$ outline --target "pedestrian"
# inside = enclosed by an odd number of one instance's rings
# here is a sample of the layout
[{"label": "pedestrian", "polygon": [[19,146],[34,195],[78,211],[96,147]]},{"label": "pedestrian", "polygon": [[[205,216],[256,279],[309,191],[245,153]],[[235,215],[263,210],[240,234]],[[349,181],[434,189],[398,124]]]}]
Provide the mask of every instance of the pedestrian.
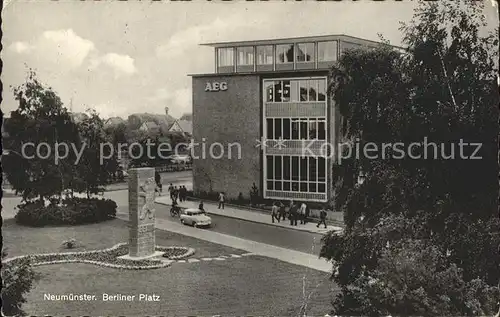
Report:
[{"label": "pedestrian", "polygon": [[203,201],[200,201],[198,209],[203,212],[205,212],[204,208],[204,204]]},{"label": "pedestrian", "polygon": [[176,202],[178,198],[178,190],[176,186],[174,186],[172,192],[172,201],[175,201]]},{"label": "pedestrian", "polygon": [[292,226],[297,226],[298,207],[295,203],[294,203],[292,201],[292,205],[290,208],[289,214],[290,224]]},{"label": "pedestrian", "polygon": [[178,198],[179,196],[179,201],[182,202],[184,201],[184,197],[183,188],[182,186],[179,187],[179,191]]},{"label": "pedestrian", "polygon": [[300,224],[305,224],[306,220],[306,213],[307,205],[304,203],[302,203],[299,210],[300,222]]},{"label": "pedestrian", "polygon": [[276,220],[277,220],[279,224],[280,220],[280,215],[278,214],[279,210],[278,203],[274,201],[271,212],[272,216],[272,223],[274,223],[276,218]]},{"label": "pedestrian", "polygon": [[324,207],[322,207],[320,213],[320,220],[318,224],[317,225],[318,229],[320,225],[323,224],[325,229],[327,228],[326,221],[327,212],[326,212]]},{"label": "pedestrian", "polygon": [[155,191],[159,193],[159,196],[161,196],[162,190],[161,176],[159,172],[157,171],[155,171],[155,178],[156,186]]},{"label": "pedestrian", "polygon": [[280,201],[279,212],[278,219],[280,219],[281,218],[284,222],[286,219],[286,209],[285,205],[281,202]]},{"label": "pedestrian", "polygon": [[173,201],[173,188],[174,188],[172,183],[171,182],[168,188],[169,193],[170,195],[170,197]]},{"label": "pedestrian", "polygon": [[225,196],[223,192],[220,192],[219,195],[219,204],[218,209],[221,209],[221,206],[223,210],[224,209],[225,197]]},{"label": "pedestrian", "polygon": [[183,184],[182,189],[182,200],[185,201],[186,201],[187,195],[187,189]]}]

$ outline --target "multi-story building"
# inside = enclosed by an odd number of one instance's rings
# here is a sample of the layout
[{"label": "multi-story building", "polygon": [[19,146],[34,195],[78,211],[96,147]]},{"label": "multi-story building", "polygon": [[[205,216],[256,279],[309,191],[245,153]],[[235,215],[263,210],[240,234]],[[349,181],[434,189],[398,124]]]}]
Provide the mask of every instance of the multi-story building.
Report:
[{"label": "multi-story building", "polygon": [[[345,50],[356,48],[374,48],[380,43],[344,35],[204,44],[215,48],[215,73],[192,75],[193,103],[193,137],[200,145],[195,146],[195,157],[193,168],[195,192],[225,191],[228,197],[236,197],[241,193],[248,198],[250,189],[255,183],[263,197],[269,199],[326,202],[332,197],[331,171],[335,160],[331,152],[339,142],[339,129],[340,117],[338,109],[327,94],[329,69],[334,65]],[[242,157],[236,157],[238,150]]]}]

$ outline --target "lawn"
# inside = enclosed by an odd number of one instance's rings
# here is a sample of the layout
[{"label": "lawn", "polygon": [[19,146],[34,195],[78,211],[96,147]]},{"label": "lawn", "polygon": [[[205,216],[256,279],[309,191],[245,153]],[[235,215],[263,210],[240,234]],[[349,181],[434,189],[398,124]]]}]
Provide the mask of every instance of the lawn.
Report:
[{"label": "lawn", "polygon": [[[21,226],[16,224],[13,219],[4,220],[3,229],[4,248],[7,248],[8,253],[8,257],[27,254],[40,253],[62,252],[67,251],[60,247],[63,241],[75,238],[80,245],[79,247],[68,251],[84,251],[108,248],[122,242],[128,242],[128,231],[127,222],[120,219],[116,219],[97,224],[75,226],[32,228]],[[235,254],[246,253],[245,251],[211,243],[185,236],[160,230],[156,230],[156,244],[160,246],[173,246],[190,247],[196,249],[196,256],[205,257],[212,257],[220,255],[235,253]]]},{"label": "lawn", "polygon": [[[249,256],[219,261],[188,263],[173,263],[171,267],[144,271],[130,271],[113,269],[87,264],[61,264],[35,267],[40,274],[40,279],[27,297],[27,303],[23,306],[28,315],[103,315],[142,316],[149,315],[184,316],[211,316],[219,314],[224,316],[247,315],[297,316],[306,297],[310,296],[307,307],[309,315],[323,315],[330,310],[332,297],[335,291],[332,283],[328,280],[329,274],[259,256]],[[11,219],[4,222],[4,245],[9,248],[9,257],[22,254],[62,251],[60,245],[63,240],[75,237],[83,246],[76,250],[87,250],[104,248],[128,240],[127,222],[117,219],[99,224],[71,227],[45,228],[28,228],[16,225]],[[240,254],[247,252],[184,236],[157,230],[157,244],[164,246],[183,246],[197,249],[193,258],[214,257],[221,255]],[[54,301],[44,300],[44,294],[67,295],[72,293],[96,295],[96,301]],[[111,294],[136,295],[136,301],[109,302],[101,300],[104,293]],[[160,295],[160,300],[156,302],[137,301],[139,293]]]}]

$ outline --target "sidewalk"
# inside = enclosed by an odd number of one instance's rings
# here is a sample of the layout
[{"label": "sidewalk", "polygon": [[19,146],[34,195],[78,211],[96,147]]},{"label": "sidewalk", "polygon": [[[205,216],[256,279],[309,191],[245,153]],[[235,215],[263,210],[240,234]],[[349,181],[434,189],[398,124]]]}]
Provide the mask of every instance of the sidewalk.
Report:
[{"label": "sidewalk", "polygon": [[[289,220],[272,223],[271,215],[260,212],[248,210],[226,206],[225,209],[219,209],[216,204],[209,202],[204,202],[205,209],[207,213],[219,216],[241,219],[242,220],[285,228],[296,230],[311,232],[311,233],[324,234],[330,231],[342,231],[341,227],[329,225],[325,229],[323,225],[318,228],[315,223],[300,224],[300,221],[297,226],[290,226]],[[156,198],[155,202],[164,205],[171,205],[171,200],[169,196],[165,195]],[[179,206],[183,208],[198,208],[198,202],[191,201],[179,202]]]}]

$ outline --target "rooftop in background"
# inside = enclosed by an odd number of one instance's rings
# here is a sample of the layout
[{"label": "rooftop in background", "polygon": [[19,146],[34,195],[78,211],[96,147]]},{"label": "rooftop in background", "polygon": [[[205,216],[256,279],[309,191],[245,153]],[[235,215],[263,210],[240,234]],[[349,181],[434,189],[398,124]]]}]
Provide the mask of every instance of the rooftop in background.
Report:
[{"label": "rooftop in background", "polygon": [[[319,71],[323,72],[330,69],[345,51],[353,49],[372,50],[384,43],[341,34],[339,35],[328,35],[304,37],[229,42],[209,43],[200,45],[215,47],[215,74],[238,75],[260,73]],[[392,46],[396,50],[404,53],[404,47]],[[199,74],[191,76],[207,76]]]}]

